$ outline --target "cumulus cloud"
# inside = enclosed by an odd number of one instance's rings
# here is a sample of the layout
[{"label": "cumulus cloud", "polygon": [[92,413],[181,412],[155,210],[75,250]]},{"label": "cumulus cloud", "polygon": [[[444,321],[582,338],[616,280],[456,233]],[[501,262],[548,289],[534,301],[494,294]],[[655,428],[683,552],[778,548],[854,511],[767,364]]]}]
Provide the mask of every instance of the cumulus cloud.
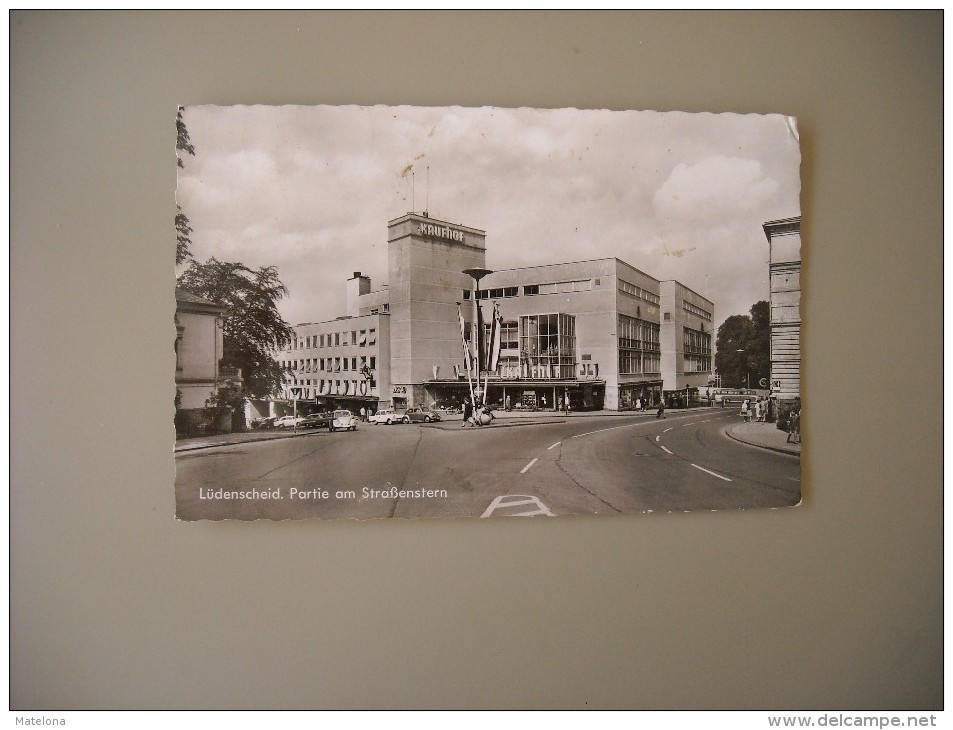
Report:
[{"label": "cumulus cloud", "polygon": [[714,155],[693,164],[678,163],[655,194],[653,201],[656,212],[661,219],[668,220],[719,222],[726,219],[748,214],[772,198],[778,190],[778,183],[764,174],[761,163],[756,160]]}]

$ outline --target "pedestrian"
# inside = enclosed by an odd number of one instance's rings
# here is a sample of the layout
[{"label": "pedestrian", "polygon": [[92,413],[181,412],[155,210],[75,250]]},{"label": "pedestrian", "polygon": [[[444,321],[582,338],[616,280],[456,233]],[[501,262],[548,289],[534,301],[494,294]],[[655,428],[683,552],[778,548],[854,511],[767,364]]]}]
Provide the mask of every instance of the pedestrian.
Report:
[{"label": "pedestrian", "polygon": [[362,422],[366,422],[367,420],[367,411],[366,409],[363,405],[360,410],[360,417]]},{"label": "pedestrian", "polygon": [[750,421],[750,415],[749,400],[745,399],[742,404],[741,409],[741,415],[746,423]]},{"label": "pedestrian", "polygon": [[793,408],[789,416],[787,443],[800,443],[800,410],[793,410]]},{"label": "pedestrian", "polygon": [[510,412],[512,410],[511,405],[511,398],[508,394],[505,399],[505,410],[506,412]]},{"label": "pedestrian", "polygon": [[635,410],[637,411],[641,411],[642,409],[642,400],[640,397],[636,399],[635,406]]},{"label": "pedestrian", "polygon": [[755,418],[757,422],[762,422],[762,404],[761,399],[762,398],[758,397],[755,402],[754,407]]},{"label": "pedestrian", "polygon": [[657,419],[664,417],[665,405],[664,398],[659,400],[657,413],[656,416]]},{"label": "pedestrian", "polygon": [[473,414],[473,407],[469,399],[465,398],[463,402],[463,416],[462,427],[466,427],[471,418]]},{"label": "pedestrian", "polygon": [[565,393],[565,414],[568,416],[571,412],[571,408],[569,391],[567,390]]},{"label": "pedestrian", "polygon": [[547,403],[546,396],[542,394],[541,401],[542,405],[542,409],[545,410],[547,407]]}]

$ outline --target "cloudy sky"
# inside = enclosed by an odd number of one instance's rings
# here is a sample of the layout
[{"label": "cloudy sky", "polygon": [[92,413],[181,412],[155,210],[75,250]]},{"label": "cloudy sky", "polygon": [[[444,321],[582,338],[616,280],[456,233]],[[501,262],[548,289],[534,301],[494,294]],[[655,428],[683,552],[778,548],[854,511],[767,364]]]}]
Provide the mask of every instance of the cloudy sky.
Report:
[{"label": "cloudy sky", "polygon": [[768,298],[767,246],[763,222],[800,215],[800,157],[795,120],[783,116],[563,110],[329,106],[239,107],[188,107],[183,115],[197,155],[185,156],[178,177],[177,200],[194,227],[192,253],[201,262],[212,256],[253,266],[274,265],[291,294],[279,307],[289,324],[327,320],[345,314],[345,282],[355,270],[371,275],[374,290],[387,281],[387,222],[408,212],[428,210],[431,217],[487,231],[487,268],[497,269],[616,256],[658,279],[677,279],[715,302],[716,326],[732,314],[746,314],[754,302]]}]

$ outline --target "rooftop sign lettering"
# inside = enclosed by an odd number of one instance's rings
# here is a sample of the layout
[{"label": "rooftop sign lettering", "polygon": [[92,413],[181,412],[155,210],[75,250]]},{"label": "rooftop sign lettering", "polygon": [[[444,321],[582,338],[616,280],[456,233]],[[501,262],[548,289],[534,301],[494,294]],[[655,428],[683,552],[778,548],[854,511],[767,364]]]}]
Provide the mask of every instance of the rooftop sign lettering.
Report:
[{"label": "rooftop sign lettering", "polygon": [[464,243],[464,232],[452,229],[450,227],[431,224],[420,223],[418,229],[419,234],[425,236],[445,238],[454,241]]}]

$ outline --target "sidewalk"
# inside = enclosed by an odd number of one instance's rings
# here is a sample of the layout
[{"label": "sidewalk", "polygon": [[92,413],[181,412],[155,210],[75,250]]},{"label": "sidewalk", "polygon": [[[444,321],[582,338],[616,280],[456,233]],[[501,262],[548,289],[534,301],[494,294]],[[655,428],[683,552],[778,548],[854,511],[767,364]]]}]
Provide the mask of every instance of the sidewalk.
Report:
[{"label": "sidewalk", "polygon": [[[175,441],[174,453],[204,449],[226,445],[295,437],[304,437],[320,433],[327,433],[327,429],[310,429],[295,431],[284,429],[259,431],[251,430],[246,432],[219,434],[188,438],[180,438]],[[490,427],[494,428],[562,422],[566,420],[600,416],[654,416],[654,411],[646,411],[642,413],[631,411],[587,411],[573,412],[568,418],[563,412],[547,411],[514,410],[510,412],[494,411],[494,420]],[[442,414],[442,421],[430,424],[419,423],[420,427],[447,429],[461,428],[462,414]],[[361,423],[358,428],[388,428],[368,423]],[[395,425],[389,428],[398,428],[402,426]]]},{"label": "sidewalk", "polygon": [[787,443],[788,434],[784,431],[778,429],[775,423],[741,422],[731,424],[726,427],[725,431],[728,436],[738,441],[749,445],[794,455],[801,455],[802,443]]},{"label": "sidewalk", "polygon": [[[574,411],[567,417],[563,411],[545,411],[515,410],[508,412],[495,410],[493,424],[482,428],[494,428],[536,425],[597,417],[640,417],[651,420],[655,417],[655,411]],[[296,437],[300,438],[322,433],[327,433],[326,429],[254,431],[212,435],[176,440],[174,448],[175,453],[204,449],[227,445]],[[772,423],[747,423],[738,422],[725,427],[727,435],[736,440],[751,445],[796,455],[801,454],[801,444],[786,444],[787,434],[779,429]],[[428,424],[419,424],[422,428],[461,429],[462,414],[444,414],[440,422]],[[716,408],[701,407],[689,409],[694,412],[721,410]],[[358,428],[388,428],[364,422]],[[668,414],[686,413],[685,409],[666,409]],[[396,425],[389,428],[401,428]]]}]

